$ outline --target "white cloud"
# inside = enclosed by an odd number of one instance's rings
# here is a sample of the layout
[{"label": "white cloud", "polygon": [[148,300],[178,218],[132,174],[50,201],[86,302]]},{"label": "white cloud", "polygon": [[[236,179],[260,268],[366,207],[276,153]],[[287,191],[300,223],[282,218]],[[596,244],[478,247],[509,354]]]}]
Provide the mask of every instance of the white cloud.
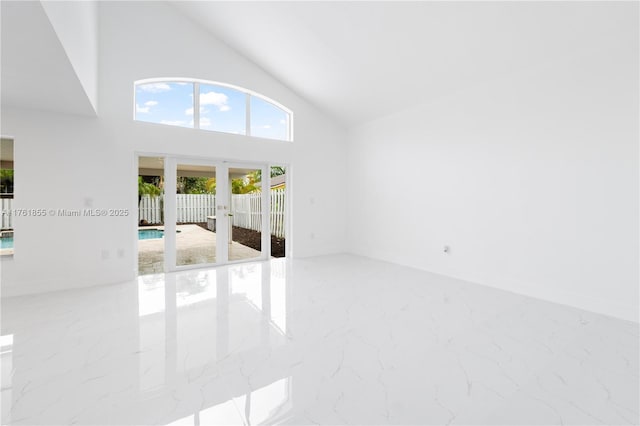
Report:
[{"label": "white cloud", "polygon": [[169,84],[165,83],[151,83],[147,84],[142,84],[137,87],[143,91],[151,93],[156,93],[169,91],[171,90],[171,86]]},{"label": "white cloud", "polygon": [[[185,110],[185,115],[190,116],[192,116],[194,112],[194,108],[192,107]],[[208,112],[202,105],[200,108],[200,114],[202,114]]]},{"label": "white cloud", "polygon": [[209,118],[205,117],[201,117],[200,120],[200,127],[202,128],[206,127],[210,127],[211,125],[211,121]]},{"label": "white cloud", "polygon": [[271,129],[272,126],[270,125],[264,125],[260,127],[263,129]]},{"label": "white cloud", "polygon": [[280,119],[280,124],[286,124],[286,120],[282,119],[281,121]]},{"label": "white cloud", "polygon": [[150,113],[150,108],[157,105],[159,103],[156,101],[151,100],[144,103],[145,106],[143,107],[138,104],[136,104],[136,113],[142,113],[146,114]]},{"label": "white cloud", "polygon": [[223,112],[228,111],[231,109],[228,103],[228,96],[222,93],[212,91],[210,92],[200,94],[200,105],[213,105],[218,107],[219,111]]}]

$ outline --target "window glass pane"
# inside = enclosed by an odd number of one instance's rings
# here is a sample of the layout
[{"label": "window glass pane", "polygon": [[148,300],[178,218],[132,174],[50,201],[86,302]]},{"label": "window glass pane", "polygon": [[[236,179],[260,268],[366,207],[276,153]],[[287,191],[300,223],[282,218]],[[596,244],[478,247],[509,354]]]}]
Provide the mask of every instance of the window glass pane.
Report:
[{"label": "window glass pane", "polygon": [[200,128],[206,130],[212,130],[222,132],[246,135],[246,94],[237,90],[213,85],[200,84]]},{"label": "window glass pane", "polygon": [[288,127],[289,129],[289,114],[285,111],[274,105],[260,98],[251,96],[251,135],[258,137],[282,140],[289,140]]},{"label": "window glass pane", "polygon": [[193,83],[179,82],[158,82],[154,83],[140,84],[136,86],[136,120],[155,123],[193,128]]},{"label": "window glass pane", "polygon": [[14,160],[13,156],[14,148],[14,140],[2,137],[0,147],[0,205],[2,209],[2,214],[0,220],[0,256],[7,255],[11,255],[14,253],[13,210],[16,208],[13,202],[14,194]]}]

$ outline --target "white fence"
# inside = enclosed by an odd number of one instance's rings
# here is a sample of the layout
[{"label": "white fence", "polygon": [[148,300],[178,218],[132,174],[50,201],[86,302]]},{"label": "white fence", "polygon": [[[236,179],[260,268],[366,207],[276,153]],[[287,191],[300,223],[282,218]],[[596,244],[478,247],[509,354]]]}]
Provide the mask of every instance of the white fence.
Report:
[{"label": "white fence", "polygon": [[144,220],[151,224],[156,224],[163,223],[162,211],[163,199],[162,197],[151,197],[148,195],[143,195],[139,203],[139,219],[140,221]]},{"label": "white fence", "polygon": [[270,219],[271,235],[283,238],[285,237],[285,189],[271,190],[270,195],[271,206]]},{"label": "white fence", "polygon": [[233,194],[231,201],[231,212],[234,226],[259,231],[261,227],[262,201],[262,193],[255,193],[253,194]]},{"label": "white fence", "polygon": [[[261,230],[262,197],[262,193],[252,193],[250,194],[233,194],[232,199],[231,208],[233,216],[233,225],[239,227],[259,231]],[[284,224],[285,220],[285,189],[270,190],[271,205],[270,218],[270,230],[272,235],[282,238],[286,237]]]},{"label": "white fence", "polygon": [[215,195],[209,194],[176,194],[176,201],[177,212],[176,221],[179,223],[188,223],[207,222],[207,216],[215,216]]},{"label": "white fence", "polygon": [[[207,216],[216,216],[215,208],[216,196],[209,194],[176,194],[177,223],[194,223],[207,222]],[[261,231],[262,194],[258,192],[250,194],[233,194],[231,201],[231,211],[234,226],[240,227],[257,231]],[[285,208],[284,189],[270,190],[271,204],[270,220],[271,224],[271,234],[281,238],[285,238]],[[144,220],[151,224],[158,224],[163,222],[163,196],[151,197],[145,194],[140,201],[139,210],[139,220]]]},{"label": "white fence", "polygon": [[10,214],[12,209],[13,203],[13,199],[9,198],[0,199],[0,206],[2,210],[1,226],[0,229],[12,229],[13,227],[12,214]]}]

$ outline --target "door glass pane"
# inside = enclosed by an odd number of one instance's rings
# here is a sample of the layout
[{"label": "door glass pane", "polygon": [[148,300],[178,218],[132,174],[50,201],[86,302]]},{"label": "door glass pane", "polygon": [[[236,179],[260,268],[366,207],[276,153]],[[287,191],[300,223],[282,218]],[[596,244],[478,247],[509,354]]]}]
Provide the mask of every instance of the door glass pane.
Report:
[{"label": "door glass pane", "polygon": [[285,249],[285,208],[286,168],[283,166],[271,166],[270,171],[271,176],[270,199],[270,225],[271,257],[285,257],[286,252]]},{"label": "door glass pane", "polygon": [[0,203],[2,210],[2,214],[0,220],[0,256],[7,255],[12,255],[14,252],[14,233],[13,226],[14,218],[12,213],[15,206],[13,202],[14,196],[14,143],[13,139],[2,138],[0,146]]},{"label": "door glass pane", "polygon": [[138,275],[144,275],[164,272],[164,257],[165,245],[163,236],[164,230],[164,157],[139,157],[139,167],[137,180],[138,192]]},{"label": "door glass pane", "polygon": [[204,264],[216,263],[216,229],[217,221],[215,208],[216,204],[216,167],[191,164],[177,164],[176,199],[176,266]]},{"label": "door glass pane", "polygon": [[260,257],[262,240],[262,212],[261,169],[243,168],[229,168],[229,180],[230,194],[228,194],[230,210],[229,222],[229,261],[245,260]]}]

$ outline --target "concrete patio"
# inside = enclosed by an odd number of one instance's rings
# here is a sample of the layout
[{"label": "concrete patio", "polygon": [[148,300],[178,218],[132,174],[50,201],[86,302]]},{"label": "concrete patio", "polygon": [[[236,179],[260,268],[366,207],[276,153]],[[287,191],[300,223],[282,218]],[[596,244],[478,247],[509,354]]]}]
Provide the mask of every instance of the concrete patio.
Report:
[{"label": "concrete patio", "polygon": [[[177,265],[190,265],[216,262],[216,251],[217,237],[216,233],[206,230],[197,225],[187,224],[189,225],[177,225],[177,234],[176,238],[177,256],[176,261]],[[138,241],[138,265],[139,275],[145,275],[164,271],[164,238],[159,238]],[[245,246],[234,241],[229,244],[229,260],[242,260],[255,258],[260,256],[260,252],[252,248]],[[140,230],[153,229],[164,230],[163,226],[139,228]]]}]

